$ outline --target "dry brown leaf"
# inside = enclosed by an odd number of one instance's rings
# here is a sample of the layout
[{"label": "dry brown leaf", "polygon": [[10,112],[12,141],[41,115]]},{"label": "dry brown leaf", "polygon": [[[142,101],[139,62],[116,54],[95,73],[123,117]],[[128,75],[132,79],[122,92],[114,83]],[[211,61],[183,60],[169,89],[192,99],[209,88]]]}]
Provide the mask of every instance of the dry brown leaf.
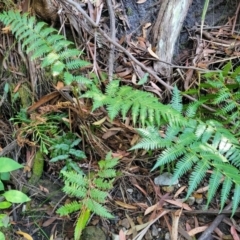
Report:
[{"label": "dry brown leaf", "polygon": [[128,204],[127,204],[123,202],[119,201],[115,201],[116,204],[126,209],[136,210],[137,208],[138,207]]},{"label": "dry brown leaf", "polygon": [[152,212],[156,209],[158,208],[159,204],[157,204],[159,203],[155,204],[149,207],[145,210],[144,215],[146,215]]},{"label": "dry brown leaf", "polygon": [[105,140],[109,138],[114,135],[115,135],[120,131],[123,129],[119,130],[109,129],[110,130],[106,130],[108,131],[102,135],[102,139],[106,139]]},{"label": "dry brown leaf", "polygon": [[164,201],[179,207],[184,209],[187,210],[191,211],[192,210],[189,206],[188,204],[173,200],[165,199],[164,200]]},{"label": "dry brown leaf", "polygon": [[240,240],[239,236],[238,235],[234,226],[231,226],[231,234],[234,240]]},{"label": "dry brown leaf", "polygon": [[20,231],[16,231],[16,234],[23,236],[26,240],[33,240],[33,238],[27,233]]},{"label": "dry brown leaf", "polygon": [[126,236],[123,231],[122,228],[119,232],[119,240],[126,240]]},{"label": "dry brown leaf", "polygon": [[41,185],[39,185],[39,189],[43,192],[45,193],[49,193],[49,190]]},{"label": "dry brown leaf", "polygon": [[207,226],[201,226],[203,227],[198,227],[193,229],[188,232],[189,235],[192,236],[196,235],[196,234],[204,231],[209,227]]},{"label": "dry brown leaf", "polygon": [[106,121],[107,117],[105,117],[103,118],[98,121],[92,123],[92,124],[97,126],[101,125]]},{"label": "dry brown leaf", "polygon": [[62,81],[58,81],[56,86],[55,87],[56,90],[60,90],[64,87],[64,83]]},{"label": "dry brown leaf", "polygon": [[180,217],[182,213],[182,209],[180,210],[178,210],[173,213],[172,214],[172,226],[171,239],[174,240],[178,240],[178,225]]},{"label": "dry brown leaf", "polygon": [[7,27],[2,28],[2,33],[4,34],[8,34],[11,30],[10,26],[5,26]]},{"label": "dry brown leaf", "polygon": [[173,198],[175,199],[183,192],[186,187],[187,186],[182,186],[182,187],[178,189]]},{"label": "dry brown leaf", "polygon": [[116,74],[120,77],[124,77],[130,74],[131,72],[132,74],[132,68],[125,68],[125,71],[121,72],[119,72]]},{"label": "dry brown leaf", "polygon": [[37,102],[35,103],[27,109],[27,113],[30,113],[38,108],[42,105],[59,96],[59,92],[55,91],[53,92],[51,92],[51,93],[44,96]]},{"label": "dry brown leaf", "polygon": [[42,227],[46,227],[50,225],[56,220],[57,220],[57,217],[52,217],[50,218],[42,224]]},{"label": "dry brown leaf", "polygon": [[159,56],[158,58],[157,54],[154,53],[151,47],[151,43],[147,49],[150,55],[159,60]]}]

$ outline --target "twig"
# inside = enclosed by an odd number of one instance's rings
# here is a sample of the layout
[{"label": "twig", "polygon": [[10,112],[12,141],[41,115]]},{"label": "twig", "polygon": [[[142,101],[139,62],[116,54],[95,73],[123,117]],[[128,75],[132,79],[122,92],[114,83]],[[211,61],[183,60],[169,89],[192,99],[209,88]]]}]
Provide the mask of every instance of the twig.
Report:
[{"label": "twig", "polygon": [[[109,13],[110,21],[110,30],[111,38],[114,43],[115,40],[115,16],[113,10],[113,6],[111,0],[107,0],[107,4]],[[113,76],[114,62],[114,57],[115,47],[112,42],[110,45],[109,60],[109,66],[108,73],[109,81],[112,81]]]},{"label": "twig", "polygon": [[[221,215],[218,215],[212,223],[202,234],[198,240],[207,240],[211,239],[211,235],[215,228],[221,223],[225,216],[224,214],[219,214]],[[224,209],[224,210],[228,210],[231,209],[232,205],[232,201],[231,203],[227,205]]]},{"label": "twig", "polygon": [[18,146],[17,141],[18,140],[13,140],[12,142],[2,149],[2,151],[0,151],[0,156],[3,156],[9,153],[10,151],[11,153],[14,149],[15,148]]}]

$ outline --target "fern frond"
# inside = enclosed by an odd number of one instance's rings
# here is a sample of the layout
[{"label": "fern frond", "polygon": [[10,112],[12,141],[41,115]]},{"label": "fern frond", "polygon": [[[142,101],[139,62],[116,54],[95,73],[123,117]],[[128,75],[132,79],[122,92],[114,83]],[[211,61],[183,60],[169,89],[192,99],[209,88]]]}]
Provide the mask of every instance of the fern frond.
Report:
[{"label": "fern frond", "polygon": [[224,205],[228,198],[233,182],[232,182],[231,178],[227,177],[225,177],[225,179],[223,183],[221,194],[221,199],[220,210],[222,211],[224,207]]},{"label": "fern frond", "polygon": [[109,213],[109,211],[100,204],[97,202],[91,199],[84,199],[83,201],[83,205],[84,205],[93,212],[94,212],[98,215],[105,218],[109,218],[110,219],[115,217],[113,215]]},{"label": "fern frond", "polygon": [[171,103],[171,107],[177,111],[177,112],[182,113],[183,106],[182,102],[182,98],[181,93],[176,86],[176,84],[173,89]]},{"label": "fern frond", "polygon": [[234,194],[232,198],[232,214],[231,216],[232,218],[235,213],[239,205],[240,201],[240,186],[239,184],[235,184]]},{"label": "fern frond", "polygon": [[76,201],[73,201],[73,202],[66,204],[58,209],[56,212],[59,214],[61,215],[59,216],[65,216],[77,211],[81,208],[82,204]]},{"label": "fern frond", "polygon": [[218,188],[221,182],[222,175],[221,171],[220,171],[216,168],[211,175],[209,182],[209,188],[207,196],[207,205],[208,207],[210,203],[215,195]]},{"label": "fern frond", "polygon": [[90,197],[94,200],[100,203],[104,203],[105,201],[106,196],[107,198],[108,193],[104,191],[102,191],[98,189],[91,189],[90,192]]},{"label": "fern frond", "polygon": [[132,118],[135,125],[139,118],[141,124],[144,126],[147,121],[152,125],[157,125],[158,127],[161,123],[161,120],[173,125],[184,125],[185,121],[183,121],[183,116],[170,106],[161,104],[156,97],[155,97],[150,93],[134,89],[128,86],[119,87],[119,81],[112,81],[108,86],[105,94],[100,93],[99,96],[99,90],[96,92],[96,87],[91,88],[87,93],[82,96],[83,97],[92,98],[94,103],[93,105],[95,110],[98,107],[106,105],[108,113],[110,118],[114,119],[120,112],[124,119],[127,113],[127,111],[131,112]]},{"label": "fern frond", "polygon": [[183,157],[177,162],[176,167],[174,173],[173,182],[184,174],[188,172],[192,167],[199,159],[195,154],[191,154],[191,153]]},{"label": "fern frond", "polygon": [[[47,26],[44,22],[36,22],[34,17],[30,17],[26,14],[21,15],[19,12],[9,11],[0,14],[0,20],[5,24],[10,25],[12,31],[19,40],[22,41],[22,48],[25,49],[27,53],[31,53],[32,59],[37,59],[42,58],[41,68],[51,66],[52,75],[57,76],[66,71],[70,71],[72,70],[90,65],[90,63],[78,58],[81,54],[80,50],[74,49],[68,49],[73,43],[65,39],[62,35],[58,34],[56,30],[52,28]],[[84,84],[91,82],[84,77],[78,76],[73,76],[72,81],[76,81]],[[67,84],[72,84],[68,77],[67,79]]]},{"label": "fern frond", "polygon": [[99,177],[99,178],[94,179],[93,184],[94,182],[94,186],[95,184],[97,188],[104,190],[111,190],[113,186],[114,179],[110,180],[107,181],[106,179],[102,178]]},{"label": "fern frond", "polygon": [[113,169],[103,169],[98,172],[98,176],[102,178],[112,178],[116,177],[116,171]]},{"label": "fern frond", "polygon": [[73,171],[61,171],[61,174],[63,174],[64,178],[69,182],[77,184],[79,186],[83,187],[87,186],[88,182],[84,175],[81,175]]},{"label": "fern frond", "polygon": [[189,185],[186,198],[188,198],[197,187],[199,184],[203,179],[206,174],[207,171],[210,167],[209,162],[203,159],[201,160],[203,161],[199,161],[194,168],[190,176],[189,183]]},{"label": "fern frond", "polygon": [[66,180],[65,181],[65,186],[63,187],[63,191],[67,194],[71,196],[74,196],[79,198],[83,198],[85,197],[87,193],[87,189],[83,187],[81,187],[74,183],[71,183]]}]

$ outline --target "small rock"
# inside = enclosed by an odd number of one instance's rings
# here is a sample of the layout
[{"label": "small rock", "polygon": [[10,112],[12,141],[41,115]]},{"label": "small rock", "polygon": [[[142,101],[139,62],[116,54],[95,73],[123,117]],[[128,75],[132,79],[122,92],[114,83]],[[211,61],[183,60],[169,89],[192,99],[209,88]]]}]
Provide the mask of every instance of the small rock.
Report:
[{"label": "small rock", "polygon": [[189,206],[192,206],[193,205],[195,201],[195,197],[191,196],[187,199],[187,204],[188,202]]},{"label": "small rock", "polygon": [[127,218],[122,219],[119,223],[119,225],[120,225],[126,229],[129,229],[130,228],[130,224]]},{"label": "small rock", "polygon": [[131,194],[133,193],[133,189],[127,189],[127,191],[130,195]]},{"label": "small rock", "polygon": [[155,178],[154,179],[154,183],[157,185],[162,186],[177,185],[179,183],[178,179],[173,182],[172,180],[173,178],[173,174],[166,172],[162,174]]},{"label": "small rock", "polygon": [[170,185],[172,186],[163,186],[162,188],[165,192],[170,193],[174,191],[174,186]]},{"label": "small rock", "polygon": [[156,226],[153,224],[152,227],[151,232],[153,237],[157,237],[159,234],[159,232]]},{"label": "small rock", "polygon": [[86,227],[83,231],[83,233],[81,239],[84,240],[105,240],[107,239],[105,234],[101,228],[93,226],[90,226]]},{"label": "small rock", "polygon": [[165,240],[170,240],[170,233],[168,231],[165,235]]},{"label": "small rock", "polygon": [[198,198],[196,199],[195,200],[195,201],[197,204],[201,204],[203,202],[203,198]]}]

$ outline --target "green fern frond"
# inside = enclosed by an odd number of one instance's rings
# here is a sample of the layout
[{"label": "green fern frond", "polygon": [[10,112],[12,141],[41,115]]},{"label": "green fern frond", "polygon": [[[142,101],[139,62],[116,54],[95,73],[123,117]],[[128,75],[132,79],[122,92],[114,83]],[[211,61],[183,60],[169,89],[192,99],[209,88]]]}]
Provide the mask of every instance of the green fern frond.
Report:
[{"label": "green fern frond", "polygon": [[189,154],[183,157],[179,160],[178,161],[176,165],[174,173],[173,182],[184,174],[188,172],[188,171],[193,168],[191,167],[200,159],[194,154],[189,153]]},{"label": "green fern frond", "polygon": [[99,190],[100,189],[91,189],[90,192],[89,197],[90,195],[90,198],[100,203],[104,203],[106,198],[108,194],[107,192]]},{"label": "green fern frond", "polygon": [[209,162],[203,159],[201,160],[203,161],[199,161],[194,168],[190,176],[189,183],[189,185],[186,198],[188,198],[197,187],[199,184],[203,179],[206,174],[207,171],[210,167]]},{"label": "green fern frond", "polygon": [[207,199],[207,206],[209,206],[209,205],[216,193],[217,189],[218,189],[221,182],[221,179],[223,175],[222,175],[221,171],[219,171],[216,167],[215,169],[211,175],[209,182],[208,196]]},{"label": "green fern frond", "polygon": [[104,190],[110,190],[114,187],[113,186],[114,179],[110,180],[107,181],[106,179],[102,178],[96,178],[95,180],[94,178],[93,184],[94,182],[94,186],[95,184],[97,188]]},{"label": "green fern frond", "polygon": [[89,209],[90,209],[91,212],[93,212],[102,217],[112,219],[110,218],[114,218],[114,216],[113,215],[109,213],[109,211],[100,204],[97,202],[91,199],[84,199],[83,201],[83,205],[84,205]]},{"label": "green fern frond", "polygon": [[86,196],[87,192],[87,189],[83,187],[81,187],[74,183],[68,182],[66,179],[65,182],[65,186],[63,187],[63,191],[67,194],[71,196],[74,196],[78,198],[82,198]]},{"label": "green fern frond", "polygon": [[112,178],[116,177],[116,171],[113,169],[103,169],[105,170],[101,170],[98,172],[98,176],[102,178],[106,178],[108,175],[108,178]]},{"label": "green fern frond", "polygon": [[[84,175],[73,171],[61,171],[64,178],[64,184],[63,191],[69,195],[79,198],[79,202],[75,201],[60,208],[57,212],[61,215],[68,215],[73,212],[80,211],[79,218],[78,216],[77,223],[78,229],[75,228],[75,237],[79,238],[83,229],[86,225],[91,213],[91,212],[103,217],[110,218],[114,217],[104,206],[105,201],[108,195],[108,191],[112,189],[114,180],[116,176],[116,170],[112,169],[118,164],[118,158],[113,158],[111,153],[108,153],[105,160],[101,160],[98,164],[99,168],[98,172],[94,172],[89,174]],[[72,143],[73,145],[72,147],[79,143],[79,138]]]},{"label": "green fern frond", "polygon": [[225,202],[227,201],[231,188],[233,183],[231,178],[225,177],[225,179],[222,185],[224,186],[222,186],[221,197],[221,202],[220,207],[221,211],[223,210]]},{"label": "green fern frond", "polygon": [[[22,48],[26,50],[27,53],[31,53],[31,59],[42,59],[41,67],[44,68],[49,66],[51,67],[52,75],[55,76],[61,75],[62,73],[69,72],[72,70],[90,65],[90,63],[79,58],[82,52],[76,49],[72,49],[73,43],[67,40],[54,29],[50,27],[48,27],[46,23],[42,22],[36,22],[35,17],[30,17],[26,14],[21,15],[19,12],[11,11],[0,13],[0,20],[6,25],[10,25],[11,29],[15,36],[20,41],[22,41]],[[90,80],[80,76],[72,76],[72,81],[76,81],[85,84],[85,83],[89,84]],[[67,84],[71,84],[70,78],[65,77]]]},{"label": "green fern frond", "polygon": [[232,198],[232,214],[231,216],[232,218],[235,213],[239,205],[240,201],[240,186],[239,184],[235,184],[234,194]]},{"label": "green fern frond", "polygon": [[173,91],[171,103],[171,107],[177,111],[177,112],[182,113],[183,106],[182,102],[182,98],[181,93],[176,86],[174,86]]},{"label": "green fern frond", "polygon": [[58,209],[56,212],[61,216],[65,216],[75,212],[79,210],[81,207],[82,205],[83,204],[76,201],[73,201],[73,202],[66,204]]},{"label": "green fern frond", "polygon": [[79,186],[84,187],[88,185],[88,182],[84,175],[81,175],[73,171],[61,171],[61,173],[67,181],[78,185]]},{"label": "green fern frond", "polygon": [[[194,116],[194,112],[193,114],[186,114],[185,123],[181,125],[182,121],[177,125],[172,123],[165,127],[165,134],[160,135],[158,130],[153,127],[149,127],[146,129],[137,129],[137,130],[141,137],[140,142],[130,149],[132,150],[142,148],[147,150],[152,149],[163,149],[157,160],[152,170],[169,163],[176,162],[173,179],[177,179],[188,172],[192,170],[190,177],[187,196],[188,198],[201,182],[209,169],[213,169],[214,171],[210,178],[209,182],[208,205],[211,201],[220,185],[220,179],[224,176],[226,180],[221,186],[221,207],[223,207],[231,189],[233,183],[238,186],[240,186],[240,172],[238,168],[240,165],[240,149],[238,139],[220,122],[213,120],[208,120],[204,122],[196,118],[192,119],[188,116]],[[240,201],[236,201],[235,204],[237,207]],[[177,98],[175,101],[180,102]]]},{"label": "green fern frond", "polygon": [[146,149],[147,150],[154,150],[159,148],[160,149],[164,148],[170,145],[172,141],[166,138],[162,138],[159,133],[157,129],[153,127],[149,127],[145,129],[136,129],[138,133],[142,138],[141,141],[130,149],[131,150],[142,148]]},{"label": "green fern frond", "polygon": [[148,122],[152,125],[160,126],[164,122],[168,122],[173,125],[184,125],[183,116],[170,106],[161,104],[157,98],[150,93],[134,89],[128,86],[119,87],[120,81],[112,81],[108,86],[105,94],[100,93],[94,86],[85,94],[81,97],[92,98],[93,100],[93,110],[98,107],[106,105],[107,109],[110,119],[114,119],[120,113],[124,119],[128,113],[126,112],[131,112],[132,118],[135,125],[138,119],[143,126]]}]

